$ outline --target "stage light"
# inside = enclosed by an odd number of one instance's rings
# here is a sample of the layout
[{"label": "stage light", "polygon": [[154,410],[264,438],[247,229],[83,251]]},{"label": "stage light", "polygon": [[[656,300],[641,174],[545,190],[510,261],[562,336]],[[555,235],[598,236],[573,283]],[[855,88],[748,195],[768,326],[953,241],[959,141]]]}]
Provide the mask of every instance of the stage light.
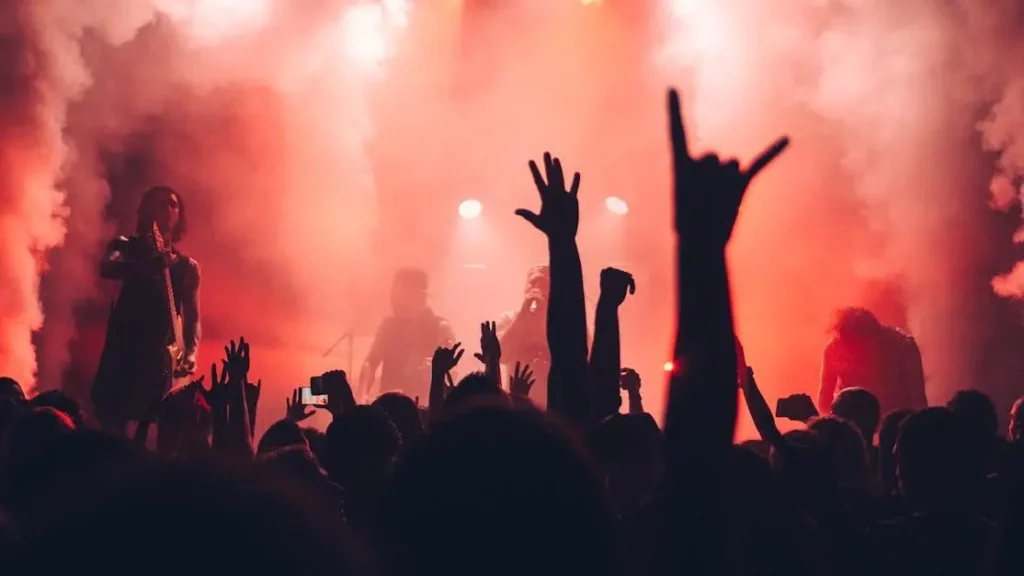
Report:
[{"label": "stage light", "polygon": [[628,214],[629,210],[628,204],[623,199],[613,196],[605,199],[605,205],[608,210],[614,214],[622,216]]},{"label": "stage light", "polygon": [[462,219],[467,220],[475,219],[481,215],[482,211],[482,203],[474,199],[464,200],[459,206],[458,211],[459,215]]},{"label": "stage light", "polygon": [[664,371],[670,373],[674,371],[675,367],[674,362],[669,361],[671,362],[666,362],[663,366]]}]

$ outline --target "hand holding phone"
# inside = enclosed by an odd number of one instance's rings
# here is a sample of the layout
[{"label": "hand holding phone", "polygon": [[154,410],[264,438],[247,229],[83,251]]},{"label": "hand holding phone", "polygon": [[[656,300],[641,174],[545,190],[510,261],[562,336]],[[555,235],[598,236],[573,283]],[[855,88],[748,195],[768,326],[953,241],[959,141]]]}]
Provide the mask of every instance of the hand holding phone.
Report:
[{"label": "hand holding phone", "polygon": [[300,388],[300,401],[302,405],[320,407],[326,406],[328,402],[328,396],[325,394],[315,394],[311,387]]},{"label": "hand holding phone", "polygon": [[800,422],[805,422],[819,415],[818,411],[809,395],[800,393],[781,398],[777,401],[775,413],[776,418],[783,418]]}]

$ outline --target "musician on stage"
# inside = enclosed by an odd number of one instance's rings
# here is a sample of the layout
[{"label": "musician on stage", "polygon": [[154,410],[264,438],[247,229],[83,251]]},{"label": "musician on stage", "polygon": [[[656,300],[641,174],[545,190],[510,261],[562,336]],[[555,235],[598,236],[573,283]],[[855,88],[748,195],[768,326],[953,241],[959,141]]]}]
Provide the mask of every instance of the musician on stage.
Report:
[{"label": "musician on stage", "polygon": [[[201,336],[200,309],[200,270],[197,262],[179,251],[177,245],[186,231],[187,224],[184,200],[180,193],[166,186],[158,186],[145,191],[138,209],[135,236],[116,238],[109,243],[100,266],[100,274],[104,279],[121,281],[121,290],[109,317],[105,344],[92,390],[92,399],[97,418],[106,430],[124,434],[128,423],[152,422],[153,410],[175,380],[187,379],[195,370],[197,352]],[[173,317],[168,285],[168,276],[173,299]],[[169,358],[169,350],[178,352],[175,359]],[[163,250],[158,249],[157,236],[162,240]],[[180,320],[180,330],[175,330],[175,320]],[[182,341],[177,343],[177,331]]]},{"label": "musician on stage", "polygon": [[863,388],[873,393],[879,401],[882,414],[901,408],[916,410],[927,408],[927,402],[921,354],[915,339],[894,327],[882,324],[872,312],[861,308],[847,308],[839,311],[832,327],[832,338],[824,352],[818,396],[818,409],[823,415],[830,412],[833,400],[840,391],[847,388]]},{"label": "musician on stage", "polygon": [[360,394],[366,396],[371,394],[379,367],[380,371],[380,392],[401,391],[409,397],[418,397],[423,401],[429,398],[430,374],[430,360],[438,346],[451,346],[454,342],[454,333],[447,320],[435,314],[428,304],[428,276],[424,271],[413,268],[403,268],[396,273],[393,280],[391,294],[392,315],[384,319],[380,325],[360,373]]},{"label": "musician on stage", "polygon": [[542,406],[546,404],[547,394],[547,381],[550,364],[550,356],[546,333],[547,311],[550,282],[549,268],[545,266],[537,266],[528,271],[523,300],[518,311],[508,311],[500,317],[497,328],[501,343],[503,360],[505,364],[513,367],[517,361],[530,366],[536,379],[536,383],[531,392],[530,397],[533,402]]}]

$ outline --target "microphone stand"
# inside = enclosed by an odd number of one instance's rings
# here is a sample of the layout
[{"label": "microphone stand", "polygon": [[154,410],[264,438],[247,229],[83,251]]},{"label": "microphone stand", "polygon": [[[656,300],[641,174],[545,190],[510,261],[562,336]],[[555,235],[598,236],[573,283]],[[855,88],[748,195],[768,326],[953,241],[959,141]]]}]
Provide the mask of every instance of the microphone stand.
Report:
[{"label": "microphone stand", "polygon": [[350,329],[343,334],[323,353],[322,358],[326,358],[330,356],[333,351],[343,342],[347,342],[347,372],[350,378],[354,378],[353,370],[354,368],[354,335]]}]

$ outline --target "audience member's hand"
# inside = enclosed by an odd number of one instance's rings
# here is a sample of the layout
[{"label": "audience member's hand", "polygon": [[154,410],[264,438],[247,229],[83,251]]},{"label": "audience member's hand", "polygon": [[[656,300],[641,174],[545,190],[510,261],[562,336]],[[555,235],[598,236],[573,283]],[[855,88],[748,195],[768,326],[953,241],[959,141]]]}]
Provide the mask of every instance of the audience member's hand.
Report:
[{"label": "audience member's hand", "polygon": [[813,401],[809,395],[802,393],[798,393],[781,398],[777,401],[775,415],[776,417],[806,423],[819,415],[816,407]]},{"label": "audience member's hand", "polygon": [[628,291],[630,295],[635,294],[636,288],[635,281],[632,275],[627,272],[614,268],[605,268],[601,273],[600,278],[601,298],[607,302],[619,306],[624,302]]},{"label": "audience member's hand", "polygon": [[465,352],[461,347],[461,343],[456,343],[450,347],[438,347],[434,352],[431,363],[431,369],[434,375],[442,375],[447,374],[456,367]]},{"label": "audience member's hand", "polygon": [[685,245],[713,250],[724,249],[731,235],[745,191],[754,177],[784,151],[789,143],[788,137],[781,137],[759,155],[745,170],[741,170],[737,160],[731,159],[723,163],[716,154],[707,154],[696,160],[691,156],[683,123],[679,95],[675,90],[670,90],[668,100],[673,160],[675,211],[675,226]]},{"label": "audience member's hand", "polygon": [[639,393],[641,386],[641,379],[638,373],[634,370],[630,368],[622,368],[620,375],[620,387],[624,390],[631,394]]},{"label": "audience member's hand", "polygon": [[259,399],[262,386],[262,380],[259,379],[254,383],[247,381],[246,380],[245,387],[246,400],[251,407],[257,405]]},{"label": "audience member's hand", "polygon": [[510,377],[510,393],[515,396],[527,398],[536,381],[534,375],[529,365],[523,366],[518,360],[515,365],[513,373]]},{"label": "audience member's hand", "polygon": [[224,368],[229,380],[234,383],[242,383],[246,382],[250,366],[249,345],[242,336],[237,343],[233,340],[224,348],[225,352]]},{"label": "audience member's hand", "polygon": [[501,356],[501,346],[497,333],[496,322],[485,322],[481,324],[481,338],[480,340],[481,352],[473,355],[476,359],[485,364],[492,362],[500,362]]},{"label": "audience member's hand", "polygon": [[342,370],[332,370],[321,374],[324,390],[328,397],[328,402],[326,409],[334,416],[348,412],[357,405],[352,389],[348,381],[346,372]]},{"label": "audience member's hand", "polygon": [[227,394],[228,372],[226,368],[226,361],[222,361],[222,368],[218,374],[217,363],[211,364],[211,382],[210,389],[206,396],[207,401],[214,410],[227,404]]},{"label": "audience member's hand", "polygon": [[532,160],[528,163],[541,199],[540,214],[521,208],[515,212],[552,239],[575,239],[579,220],[579,212],[578,193],[580,181],[580,174],[575,172],[571,184],[567,190],[563,171],[559,158],[552,158],[551,153],[545,153],[544,158],[546,178],[542,175],[536,163]]},{"label": "audience member's hand", "polygon": [[297,423],[306,420],[314,414],[314,410],[301,403],[301,388],[294,389],[290,399],[286,396],[286,410],[285,419]]}]

